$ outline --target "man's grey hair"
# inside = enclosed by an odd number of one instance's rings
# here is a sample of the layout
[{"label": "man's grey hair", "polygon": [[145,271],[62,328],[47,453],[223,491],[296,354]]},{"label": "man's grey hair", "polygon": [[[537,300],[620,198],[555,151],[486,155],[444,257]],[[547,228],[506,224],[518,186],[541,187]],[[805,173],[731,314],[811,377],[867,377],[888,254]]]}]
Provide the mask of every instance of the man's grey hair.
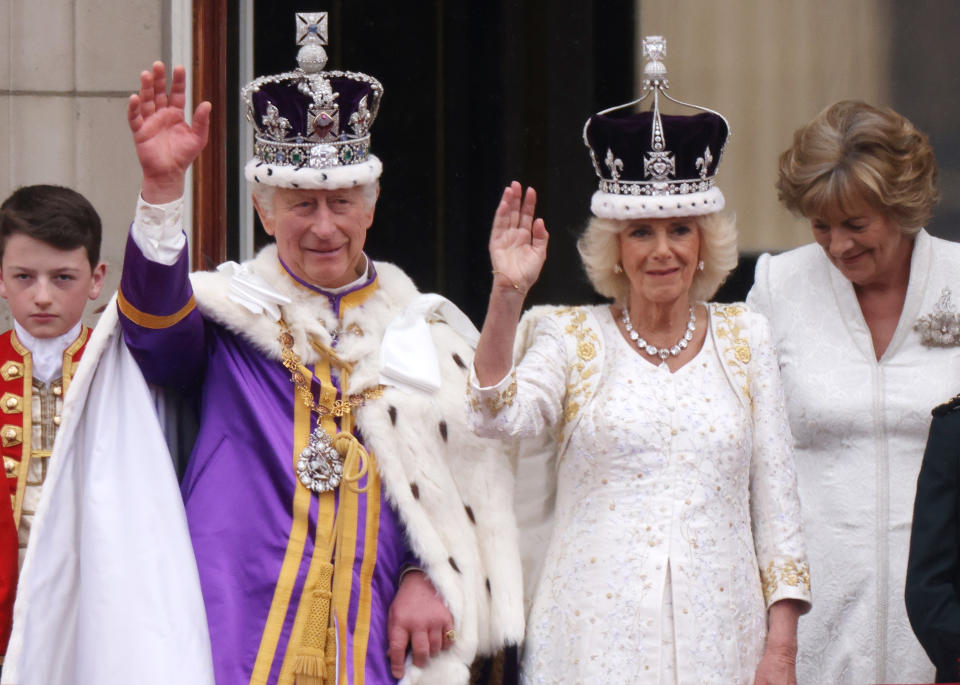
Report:
[{"label": "man's grey hair", "polygon": [[[267,216],[272,216],[274,198],[277,186],[259,183],[252,183],[251,188],[252,194],[257,201],[261,211]],[[359,191],[366,209],[372,209],[377,200],[380,185],[378,180],[354,188]]]}]

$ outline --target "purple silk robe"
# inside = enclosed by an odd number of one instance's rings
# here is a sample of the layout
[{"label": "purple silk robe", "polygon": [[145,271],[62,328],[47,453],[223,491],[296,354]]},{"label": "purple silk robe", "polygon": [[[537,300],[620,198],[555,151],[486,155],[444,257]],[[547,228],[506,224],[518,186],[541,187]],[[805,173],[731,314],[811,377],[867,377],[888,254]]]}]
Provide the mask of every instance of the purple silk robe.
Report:
[{"label": "purple silk robe", "polygon": [[[341,502],[342,492],[319,497],[300,486],[294,473],[295,442],[316,426],[316,415],[305,408],[282,362],[267,358],[246,340],[202,316],[193,299],[186,250],[172,267],[148,261],[131,238],[127,246],[121,285],[121,322],[125,339],[148,382],[200,394],[200,430],[182,481],[182,493],[203,590],[217,682],[230,685],[287,681],[298,646],[293,639],[298,612],[308,615],[310,598],[304,588],[313,558],[319,516],[323,534],[334,510],[349,528],[343,538],[353,543],[346,554],[353,572],[335,581],[331,611],[335,613],[340,683],[394,684],[387,657],[386,618],[402,565],[412,561],[402,526],[387,499],[374,467],[359,484],[371,489]],[[345,306],[359,306],[378,286],[375,272],[367,282],[339,296],[318,291],[317,297],[327,297],[337,317]],[[316,366],[312,383],[313,394],[326,402],[341,398],[336,373]]]}]

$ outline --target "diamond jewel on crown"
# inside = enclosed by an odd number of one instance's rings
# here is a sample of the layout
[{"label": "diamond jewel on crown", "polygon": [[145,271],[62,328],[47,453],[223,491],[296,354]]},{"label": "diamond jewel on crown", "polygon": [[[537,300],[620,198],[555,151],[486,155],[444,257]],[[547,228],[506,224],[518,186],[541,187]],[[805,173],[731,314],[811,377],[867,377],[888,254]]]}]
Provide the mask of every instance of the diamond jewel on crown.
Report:
[{"label": "diamond jewel on crown", "polygon": [[[297,56],[298,68],[287,72],[261,76],[244,86],[242,96],[248,118],[254,125],[254,154],[259,162],[301,168],[308,167],[317,169],[366,163],[370,156],[370,130],[378,113],[383,87],[377,79],[362,73],[337,70],[325,71],[327,56],[323,46],[327,44],[328,32],[327,13],[296,13],[296,39],[300,48]],[[342,92],[350,93],[345,102]]]},{"label": "diamond jewel on crown", "polygon": [[610,169],[611,177],[614,182],[618,181],[620,177],[620,173],[623,168],[623,163],[621,159],[615,157],[611,149],[608,147],[605,159],[605,165]]}]

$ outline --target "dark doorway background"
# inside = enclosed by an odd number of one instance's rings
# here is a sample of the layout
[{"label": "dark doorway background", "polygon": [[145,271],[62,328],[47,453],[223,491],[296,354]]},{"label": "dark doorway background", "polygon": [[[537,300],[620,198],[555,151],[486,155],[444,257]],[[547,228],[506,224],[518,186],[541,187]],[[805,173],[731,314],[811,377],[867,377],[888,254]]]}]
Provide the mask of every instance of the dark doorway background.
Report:
[{"label": "dark doorway background", "polygon": [[[398,263],[424,291],[440,292],[455,302],[479,325],[485,311],[491,278],[487,244],[490,221],[503,187],[514,178],[539,190],[539,208],[551,234],[548,261],[527,305],[548,302],[579,303],[597,301],[581,269],[573,242],[589,215],[589,200],[597,181],[580,137],[583,123],[591,113],[634,97],[634,0],[496,0],[478,2],[391,3],[373,0],[317,2],[261,0],[254,3],[254,75],[275,73],[296,67],[295,11],[328,11],[329,17],[328,69],[360,70],[381,80],[385,93],[372,133],[372,150],[385,164],[376,216],[368,237],[367,251],[374,258]],[[258,243],[267,239],[258,227]]]}]

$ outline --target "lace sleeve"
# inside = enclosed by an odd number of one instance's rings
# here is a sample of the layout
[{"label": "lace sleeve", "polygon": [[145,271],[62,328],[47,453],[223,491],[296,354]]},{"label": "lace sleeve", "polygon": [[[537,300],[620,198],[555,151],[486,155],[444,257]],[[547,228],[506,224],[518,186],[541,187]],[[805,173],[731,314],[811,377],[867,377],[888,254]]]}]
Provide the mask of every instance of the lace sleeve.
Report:
[{"label": "lace sleeve", "polygon": [[753,419],[753,452],[751,464],[751,513],[754,541],[761,575],[763,591],[767,607],[780,599],[796,599],[811,603],[810,574],[803,537],[800,505],[790,432],[776,355],[771,343],[769,325],[762,315],[750,314],[752,357],[750,379]]},{"label": "lace sleeve", "polygon": [[541,434],[546,429],[552,429],[560,425],[563,400],[566,389],[566,365],[562,363],[565,354],[564,333],[553,317],[546,316],[538,323],[532,344],[522,358],[500,382],[493,386],[481,387],[472,368],[467,389],[467,413],[469,426],[478,435],[484,437],[527,437]]}]

